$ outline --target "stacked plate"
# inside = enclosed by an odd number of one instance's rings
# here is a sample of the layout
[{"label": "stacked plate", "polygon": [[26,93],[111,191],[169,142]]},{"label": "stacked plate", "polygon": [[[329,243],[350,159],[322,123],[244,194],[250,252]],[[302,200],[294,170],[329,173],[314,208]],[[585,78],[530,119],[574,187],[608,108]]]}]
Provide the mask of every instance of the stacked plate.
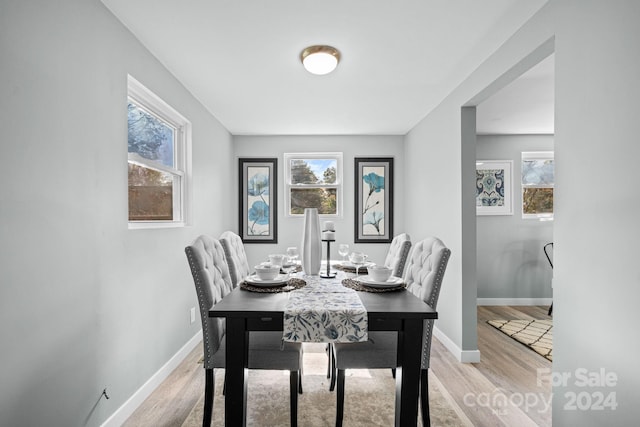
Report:
[{"label": "stacked plate", "polygon": [[387,288],[391,288],[398,287],[403,285],[403,280],[399,277],[391,276],[388,280],[384,281],[379,281],[373,280],[370,276],[366,275],[365,276],[361,276],[355,279],[363,285],[374,288],[381,288],[379,289]]},{"label": "stacked plate", "polygon": [[[296,268],[298,264],[289,262],[284,262],[281,267],[281,271],[292,270]],[[271,265],[271,263],[267,261],[268,262],[264,262],[260,263],[260,265],[269,266]]]},{"label": "stacked plate", "polygon": [[265,280],[261,279],[254,274],[245,278],[245,282],[254,286],[261,287],[271,287],[280,286],[286,284],[290,277],[288,274],[280,274],[273,279],[269,280]]}]

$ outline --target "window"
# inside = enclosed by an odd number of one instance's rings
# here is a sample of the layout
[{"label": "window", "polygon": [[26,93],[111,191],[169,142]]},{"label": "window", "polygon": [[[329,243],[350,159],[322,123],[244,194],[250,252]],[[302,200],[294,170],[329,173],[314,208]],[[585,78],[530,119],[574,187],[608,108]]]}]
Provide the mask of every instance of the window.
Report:
[{"label": "window", "polygon": [[342,203],[342,153],[284,153],[285,169],[285,190],[286,216],[304,215],[304,208],[317,208],[320,215],[337,217],[341,215]]},{"label": "window", "polygon": [[129,75],[128,82],[128,212],[129,228],[167,227],[184,225],[186,221],[187,184],[191,130],[190,122],[136,80]]},{"label": "window", "polygon": [[522,152],[522,218],[536,218],[542,220],[549,220],[553,219],[554,166],[554,152]]}]

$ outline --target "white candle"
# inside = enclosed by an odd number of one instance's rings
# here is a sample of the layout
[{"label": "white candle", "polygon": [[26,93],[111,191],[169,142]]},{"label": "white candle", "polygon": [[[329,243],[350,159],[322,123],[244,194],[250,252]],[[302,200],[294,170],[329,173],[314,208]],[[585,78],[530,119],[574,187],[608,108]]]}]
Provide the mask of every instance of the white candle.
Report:
[{"label": "white candle", "polygon": [[325,221],[324,226],[324,230],[331,231],[335,231],[334,221]]},{"label": "white candle", "polygon": [[335,240],[335,232],[333,231],[323,231],[322,235],[322,239],[325,240]]}]

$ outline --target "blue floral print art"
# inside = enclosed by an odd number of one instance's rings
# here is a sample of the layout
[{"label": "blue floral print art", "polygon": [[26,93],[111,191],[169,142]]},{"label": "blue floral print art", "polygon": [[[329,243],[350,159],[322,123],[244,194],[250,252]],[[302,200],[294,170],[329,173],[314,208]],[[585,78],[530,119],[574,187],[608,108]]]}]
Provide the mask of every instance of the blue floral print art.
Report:
[{"label": "blue floral print art", "polygon": [[263,201],[255,201],[250,209],[248,213],[249,220],[256,224],[264,225],[269,223],[269,206]]},{"label": "blue floral print art", "polygon": [[375,233],[370,232],[366,234],[371,234],[384,235],[384,230],[382,229],[382,225],[384,218],[384,203],[385,177],[373,172],[371,172],[363,175],[363,181],[368,187],[367,195],[363,205],[363,209],[362,213],[363,217],[363,227],[370,224],[375,229]]},{"label": "blue floral print art", "polygon": [[252,196],[260,196],[269,194],[269,176],[259,173],[254,175],[249,179],[248,184],[248,194]]},{"label": "blue floral print art", "polygon": [[258,172],[250,176],[247,183],[247,194],[248,200],[251,205],[247,213],[248,217],[248,235],[269,235],[270,214],[269,203],[269,175]]},{"label": "blue floral print art", "polygon": [[363,224],[366,225],[368,224],[373,226],[377,230],[378,234],[381,234],[380,226],[380,222],[384,219],[384,215],[383,212],[379,211],[370,211],[365,214]]},{"label": "blue floral print art", "polygon": [[504,206],[505,201],[504,174],[504,169],[488,169],[484,170],[476,170],[476,202],[478,206]]},{"label": "blue floral print art", "polygon": [[373,172],[371,172],[363,177],[364,182],[369,185],[369,196],[374,192],[379,192],[384,189],[384,177],[380,176]]}]

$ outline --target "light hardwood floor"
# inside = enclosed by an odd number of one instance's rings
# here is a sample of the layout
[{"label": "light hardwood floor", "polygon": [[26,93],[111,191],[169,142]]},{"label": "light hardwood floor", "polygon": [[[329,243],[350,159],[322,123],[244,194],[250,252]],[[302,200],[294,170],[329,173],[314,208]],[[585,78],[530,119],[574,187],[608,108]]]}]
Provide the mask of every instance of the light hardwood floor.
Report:
[{"label": "light hardwood floor", "polygon": [[[478,345],[481,355],[481,362],[474,364],[461,364],[435,337],[432,343],[431,370],[472,423],[478,427],[501,426],[551,426],[551,387],[545,370],[551,370],[551,362],[490,326],[485,321],[493,319],[548,319],[547,307],[537,306],[478,306]],[[124,427],[180,427],[204,391],[204,373],[201,364],[197,363],[201,357],[202,348],[199,344],[184,361],[145,401],[125,423]]]}]

